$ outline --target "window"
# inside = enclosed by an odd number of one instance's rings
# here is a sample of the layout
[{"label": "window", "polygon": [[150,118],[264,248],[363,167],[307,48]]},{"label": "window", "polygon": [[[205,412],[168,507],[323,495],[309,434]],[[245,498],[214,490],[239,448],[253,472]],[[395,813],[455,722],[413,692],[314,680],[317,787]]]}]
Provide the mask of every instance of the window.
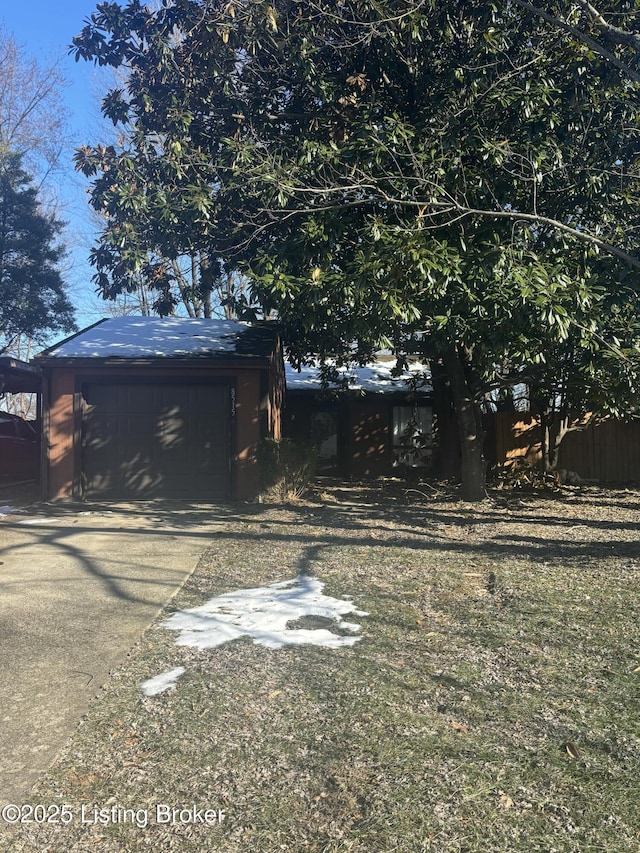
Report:
[{"label": "window", "polygon": [[398,467],[425,467],[431,465],[432,445],[432,407],[415,404],[413,405],[393,406],[393,466]]}]

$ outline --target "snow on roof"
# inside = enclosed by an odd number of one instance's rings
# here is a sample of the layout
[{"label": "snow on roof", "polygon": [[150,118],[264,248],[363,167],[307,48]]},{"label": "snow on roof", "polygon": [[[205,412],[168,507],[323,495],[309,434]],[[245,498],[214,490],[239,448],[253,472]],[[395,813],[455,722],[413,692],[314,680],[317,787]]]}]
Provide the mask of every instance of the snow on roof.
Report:
[{"label": "snow on roof", "polygon": [[[264,356],[264,328],[237,321],[225,320],[181,318],[158,318],[133,316],[106,319],[55,345],[44,351],[41,356],[59,358],[128,358],[193,357],[226,354]],[[239,346],[244,338],[245,346]],[[257,352],[246,351],[249,342],[249,349]]]},{"label": "snow on roof", "polygon": [[[403,392],[407,390],[407,382],[423,375],[430,377],[430,372],[428,366],[420,362],[410,363],[408,369],[403,371],[399,376],[394,375],[395,359],[386,363],[382,362],[375,362],[362,367],[341,367],[337,368],[341,380],[347,378],[349,389],[374,393],[392,393]],[[319,365],[303,366],[300,371],[286,363],[286,384],[288,391],[311,390],[319,392],[322,390]],[[432,390],[429,382],[427,385],[421,386],[421,390],[426,391]],[[335,389],[342,387],[332,382],[329,387]]]}]

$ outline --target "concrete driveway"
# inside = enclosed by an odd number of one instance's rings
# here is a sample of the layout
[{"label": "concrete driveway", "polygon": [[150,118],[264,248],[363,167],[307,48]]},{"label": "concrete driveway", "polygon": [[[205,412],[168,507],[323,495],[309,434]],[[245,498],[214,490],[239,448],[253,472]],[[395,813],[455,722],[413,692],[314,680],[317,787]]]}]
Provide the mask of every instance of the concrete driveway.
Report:
[{"label": "concrete driveway", "polygon": [[41,773],[48,768],[108,676],[194,568],[214,532],[223,524],[231,508],[168,502],[151,502],[130,504],[27,507],[15,512],[0,506],[0,803],[29,803],[29,791]]}]

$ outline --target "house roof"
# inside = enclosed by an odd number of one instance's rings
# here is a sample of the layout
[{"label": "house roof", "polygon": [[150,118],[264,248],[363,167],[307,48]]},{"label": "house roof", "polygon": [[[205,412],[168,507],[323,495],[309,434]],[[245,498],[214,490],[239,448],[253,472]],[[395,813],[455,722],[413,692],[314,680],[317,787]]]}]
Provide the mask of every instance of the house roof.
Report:
[{"label": "house roof", "polygon": [[[360,367],[342,367],[336,368],[340,377],[339,383],[330,383],[328,390],[333,391],[345,390],[345,386],[350,390],[368,393],[383,394],[407,393],[408,381],[422,377],[427,377],[426,383],[419,386],[420,393],[427,393],[431,391],[429,366],[419,362],[410,363],[408,369],[402,371],[400,375],[394,375],[396,360],[382,357],[376,361]],[[319,392],[323,391],[318,363],[310,366],[302,366],[299,371],[289,364],[285,364],[287,390],[297,392]]]},{"label": "house roof", "polygon": [[41,391],[42,377],[37,367],[9,356],[1,356],[0,361],[0,393],[37,393]]},{"label": "house roof", "polygon": [[273,352],[277,332],[273,324],[251,324],[228,320],[126,316],[105,319],[45,350],[37,358],[46,360],[67,359],[179,359],[194,358],[235,359],[242,358],[265,359]]}]

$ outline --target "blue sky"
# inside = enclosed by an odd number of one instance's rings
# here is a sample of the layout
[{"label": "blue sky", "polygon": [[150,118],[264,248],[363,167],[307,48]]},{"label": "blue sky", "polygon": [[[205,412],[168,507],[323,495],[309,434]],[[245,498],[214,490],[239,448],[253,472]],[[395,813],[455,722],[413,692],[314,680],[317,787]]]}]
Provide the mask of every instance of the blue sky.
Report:
[{"label": "blue sky", "polygon": [[101,141],[100,93],[104,87],[99,69],[84,61],[76,63],[73,57],[68,54],[68,47],[73,37],[82,30],[85,20],[95,11],[98,0],[0,0],[0,20],[8,32],[24,50],[27,55],[35,57],[44,66],[60,60],[68,84],[63,93],[69,113],[69,144],[64,157],[68,165],[61,187],[64,206],[61,216],[69,223],[66,241],[70,254],[70,269],[64,273],[70,287],[72,300],[78,307],[78,322],[81,327],[100,319],[101,311],[100,304],[94,295],[91,280],[92,270],[88,263],[88,253],[93,241],[94,230],[86,197],[87,182],[74,173],[71,158],[77,146]]},{"label": "blue sky", "polygon": [[94,72],[93,66],[85,62],[76,63],[73,57],[67,55],[69,45],[73,37],[81,31],[85,21],[96,8],[96,0],[27,0],[5,0],[0,6],[0,17],[9,33],[13,34],[17,42],[29,53],[45,64],[61,59],[69,84],[65,93],[68,105],[73,113],[74,130],[79,134],[78,139],[90,128],[92,117],[99,115],[99,107],[92,93]]}]

